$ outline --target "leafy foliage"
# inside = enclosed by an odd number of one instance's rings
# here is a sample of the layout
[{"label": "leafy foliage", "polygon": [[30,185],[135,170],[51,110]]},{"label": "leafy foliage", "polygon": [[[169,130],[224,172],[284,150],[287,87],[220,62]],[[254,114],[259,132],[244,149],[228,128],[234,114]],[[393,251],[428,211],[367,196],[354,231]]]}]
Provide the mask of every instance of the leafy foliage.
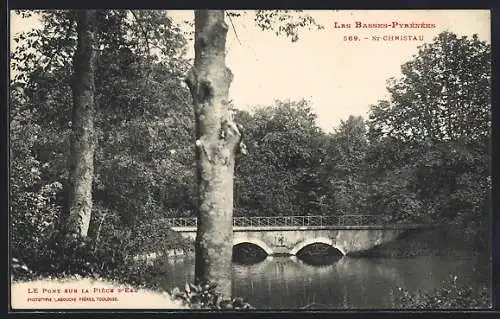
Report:
[{"label": "leafy foliage", "polygon": [[183,301],[190,309],[206,309],[229,310],[247,310],[254,309],[250,304],[244,301],[241,297],[237,297],[230,299],[225,299],[216,290],[217,285],[214,283],[208,283],[197,285],[190,283],[186,283],[184,290],[182,291],[177,287],[172,290],[171,295],[175,298]]},{"label": "leafy foliage", "polygon": [[294,13],[301,12],[301,10],[257,10],[255,16],[255,23],[263,30],[273,30],[277,36],[283,35],[283,34],[290,38],[293,43],[299,40],[299,30],[302,28],[307,27],[311,28],[316,26],[316,29],[323,29],[324,27],[316,22],[313,17],[307,14],[291,14]]},{"label": "leafy foliage", "polygon": [[324,152],[320,147],[323,139],[323,134],[316,124],[314,115],[306,100],[296,102],[284,101],[276,101],[274,106],[257,109],[253,115],[240,110],[236,115],[236,121],[244,123],[244,138],[249,141],[248,150],[248,155],[237,164],[235,184],[236,195],[236,213],[248,216],[270,216],[307,214],[318,198],[315,192],[319,192],[318,169],[322,164]]},{"label": "leafy foliage", "polygon": [[[162,218],[180,209],[191,209],[193,204],[189,200],[193,176],[191,151],[189,147],[192,123],[190,111],[186,106],[189,101],[187,91],[181,84],[180,74],[185,72],[187,61],[182,57],[185,41],[177,26],[173,25],[162,11],[145,11],[136,14],[146,31],[158,37],[147,41],[156,51],[143,49],[143,33],[137,32],[138,22],[127,10],[99,10],[98,15],[98,67],[96,73],[96,100],[98,104],[97,129],[98,145],[95,156],[94,207],[91,224],[91,235],[88,239],[68,238],[59,233],[59,225],[65,217],[66,196],[64,187],[67,183],[68,173],[67,162],[71,121],[71,94],[72,60],[76,43],[74,11],[34,11],[42,23],[42,28],[18,35],[15,39],[18,44],[11,57],[12,76],[11,85],[11,254],[32,270],[31,276],[79,273],[83,275],[123,278],[141,282],[145,282],[148,265],[139,266],[133,257],[140,251],[154,250],[162,254],[173,248],[187,249],[193,244],[181,239],[162,222]],[[175,192],[165,192],[162,185],[185,184]],[[169,54],[168,59],[157,60],[163,54]]]},{"label": "leafy foliage", "polygon": [[401,69],[403,76],[399,79],[389,79],[388,90],[391,97],[390,101],[382,101],[373,107],[370,116],[371,130],[371,140],[387,135],[407,141],[424,141],[428,139],[432,141],[464,140],[480,142],[489,136],[491,122],[490,101],[491,79],[491,48],[487,43],[480,41],[476,34],[471,39],[465,37],[458,38],[454,33],[444,32],[436,37],[432,43],[421,46],[417,55],[410,61],[404,64]]},{"label": "leafy foliage", "polygon": [[376,210],[390,212],[396,219],[447,223],[452,222],[475,230],[486,227],[489,217],[491,184],[490,161],[491,126],[490,95],[490,46],[475,35],[471,39],[457,36],[448,32],[443,32],[435,38],[433,43],[423,45],[413,59],[402,66],[402,78],[389,80],[388,88],[390,99],[373,106],[370,113],[368,137],[370,145],[367,157],[373,180],[371,196]]},{"label": "leafy foliage", "polygon": [[10,174],[11,232],[11,253],[22,260],[29,260],[35,257],[39,250],[43,248],[51,234],[56,229],[58,221],[61,215],[61,206],[56,199],[62,188],[62,184],[57,181],[48,180],[44,178],[49,168],[50,164],[39,159],[33,154],[33,148],[38,136],[43,133],[40,126],[33,123],[31,111],[25,111],[13,115],[11,119],[11,159]]},{"label": "leafy foliage", "polygon": [[366,181],[367,172],[365,159],[368,146],[366,135],[366,127],[363,117],[358,117],[350,116],[346,121],[342,121],[334,133],[329,136],[329,140],[327,146],[327,154],[325,175],[325,179],[328,184],[331,202],[338,214],[366,214],[368,209],[366,199],[367,190],[368,185]]},{"label": "leafy foliage", "polygon": [[396,296],[399,300],[399,304],[408,309],[478,309],[491,308],[491,300],[488,288],[486,287],[480,290],[476,291],[469,286],[461,285],[458,284],[458,276],[450,276],[449,280],[443,283],[443,287],[438,288],[431,292],[426,293],[421,291],[411,293],[402,288],[398,289]]}]

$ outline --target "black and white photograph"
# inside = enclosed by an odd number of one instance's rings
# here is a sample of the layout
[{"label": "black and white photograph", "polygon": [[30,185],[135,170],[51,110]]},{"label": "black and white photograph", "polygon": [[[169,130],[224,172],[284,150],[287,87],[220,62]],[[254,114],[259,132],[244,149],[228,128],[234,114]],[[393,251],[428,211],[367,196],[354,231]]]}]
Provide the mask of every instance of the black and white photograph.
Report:
[{"label": "black and white photograph", "polygon": [[63,9],[40,10],[10,10],[9,15],[10,51],[9,120],[9,209],[10,311],[76,311],[84,309],[177,311],[342,310],[489,310],[492,306],[491,20],[490,10],[468,9],[388,10],[243,10]]}]

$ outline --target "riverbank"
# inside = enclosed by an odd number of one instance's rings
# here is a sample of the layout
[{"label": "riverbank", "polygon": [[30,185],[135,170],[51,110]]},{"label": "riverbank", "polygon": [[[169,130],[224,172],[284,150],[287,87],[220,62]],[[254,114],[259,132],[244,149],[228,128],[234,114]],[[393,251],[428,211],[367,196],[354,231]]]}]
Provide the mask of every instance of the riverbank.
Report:
[{"label": "riverbank", "polygon": [[403,235],[395,241],[375,247],[369,251],[357,254],[358,256],[369,257],[404,257],[427,256],[456,256],[483,255],[490,256],[489,238],[486,234],[482,234],[474,236],[464,236],[465,232],[461,229],[453,229],[449,230],[437,229],[431,229],[423,231],[411,231]]},{"label": "riverbank", "polygon": [[152,252],[134,256],[133,260],[137,262],[145,262],[148,264],[152,264],[159,261],[163,261],[169,258],[179,258],[194,257],[194,251],[192,250],[173,249],[162,253],[158,252]]}]

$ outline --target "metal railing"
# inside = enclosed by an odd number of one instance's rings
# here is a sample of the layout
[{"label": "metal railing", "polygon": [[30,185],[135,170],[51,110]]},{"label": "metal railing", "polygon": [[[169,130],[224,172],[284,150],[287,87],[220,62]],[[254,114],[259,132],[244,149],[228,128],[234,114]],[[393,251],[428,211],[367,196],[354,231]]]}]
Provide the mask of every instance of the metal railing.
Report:
[{"label": "metal railing", "polygon": [[[233,217],[233,227],[273,227],[294,226],[298,227],[305,226],[315,226],[319,227],[324,226],[349,226],[372,225],[380,225],[385,224],[387,216],[379,215],[349,215],[327,216],[318,215],[314,216],[284,216],[262,217]],[[197,217],[189,217],[187,218],[167,218],[166,221],[168,226],[173,227],[197,227]]]}]

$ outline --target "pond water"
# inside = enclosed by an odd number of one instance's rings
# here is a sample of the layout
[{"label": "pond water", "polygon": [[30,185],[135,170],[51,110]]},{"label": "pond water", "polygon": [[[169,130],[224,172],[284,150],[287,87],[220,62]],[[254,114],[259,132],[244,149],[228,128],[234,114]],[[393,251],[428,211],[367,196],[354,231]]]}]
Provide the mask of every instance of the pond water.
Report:
[{"label": "pond water", "polygon": [[[315,308],[334,309],[388,309],[398,307],[398,301],[393,292],[401,287],[411,292],[419,290],[430,291],[439,287],[452,276],[457,276],[458,284],[480,287],[489,286],[490,278],[490,258],[482,256],[427,256],[404,258],[346,257],[339,258],[326,265],[314,265],[308,264],[293,256],[269,256],[263,260],[252,264],[233,264],[233,295],[242,297],[258,309],[297,309],[313,303]],[[162,285],[169,291],[175,287],[183,287],[185,283],[194,281],[194,259],[189,257],[167,261],[161,280]]]}]

